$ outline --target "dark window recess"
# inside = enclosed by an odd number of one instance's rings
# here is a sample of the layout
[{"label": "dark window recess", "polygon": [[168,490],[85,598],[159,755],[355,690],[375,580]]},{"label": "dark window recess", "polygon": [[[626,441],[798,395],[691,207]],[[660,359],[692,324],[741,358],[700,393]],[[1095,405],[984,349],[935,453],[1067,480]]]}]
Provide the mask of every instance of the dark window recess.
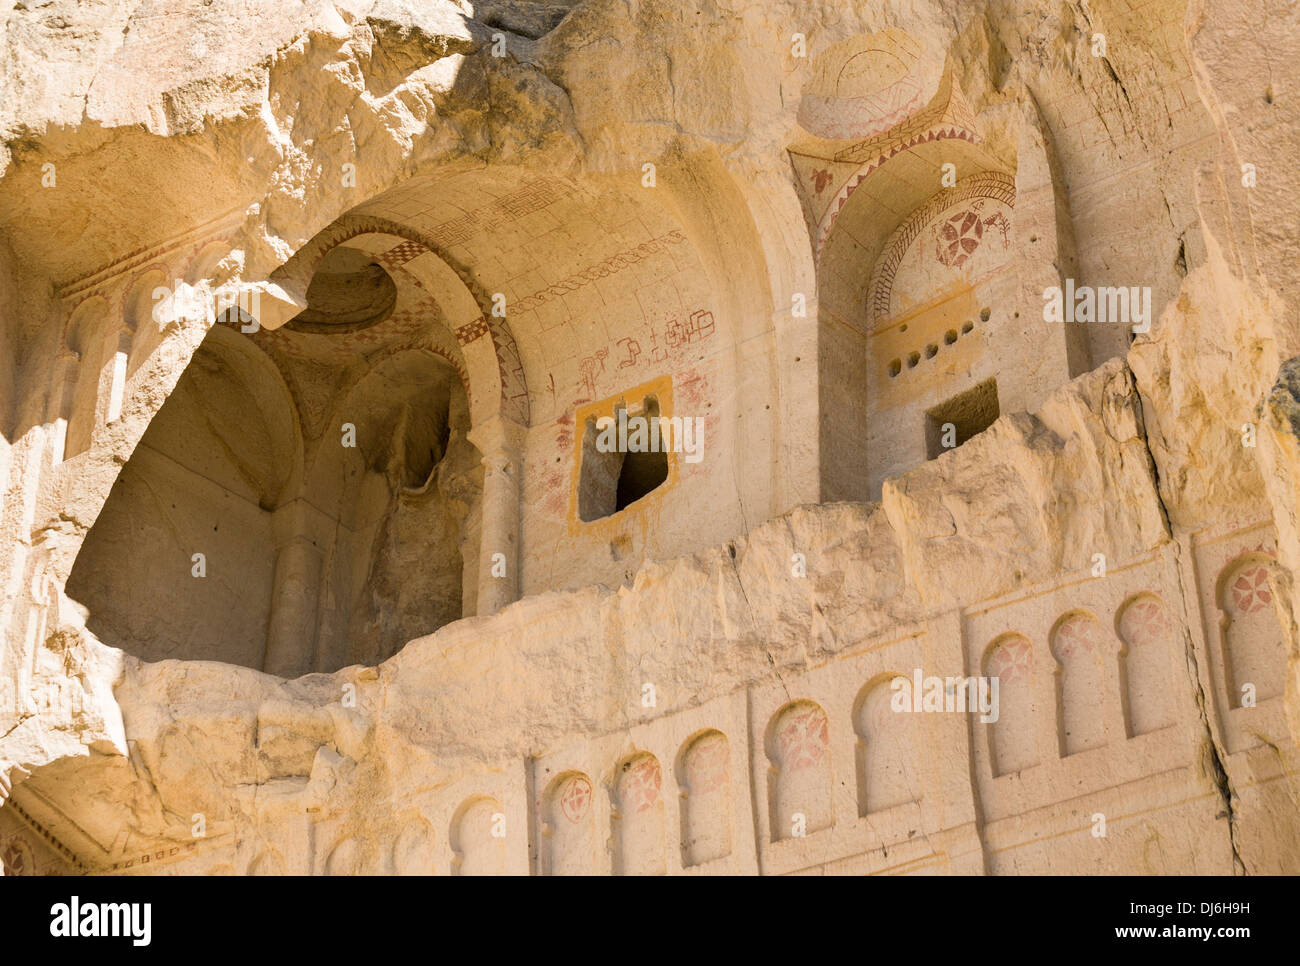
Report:
[{"label": "dark window recess", "polygon": [[[928,458],[933,459],[952,448],[961,445],[993,424],[1000,413],[995,379],[989,379],[959,394],[927,411],[925,419],[926,438]],[[945,442],[945,427],[951,423],[952,429]],[[951,441],[951,447],[944,444]]]},{"label": "dark window recess", "polygon": [[[628,507],[664,483],[668,474],[667,454],[661,439],[659,450],[643,452],[602,452],[596,447],[600,433],[593,418],[587,421],[584,434],[578,496],[580,520],[588,522],[607,517]],[[629,421],[643,416],[656,420],[660,413],[657,397],[649,396],[644,401],[642,410],[628,413]],[[627,436],[633,438],[633,425],[629,423]],[[612,430],[617,444],[617,422]],[[621,406],[615,409],[614,418],[618,419]]]}]

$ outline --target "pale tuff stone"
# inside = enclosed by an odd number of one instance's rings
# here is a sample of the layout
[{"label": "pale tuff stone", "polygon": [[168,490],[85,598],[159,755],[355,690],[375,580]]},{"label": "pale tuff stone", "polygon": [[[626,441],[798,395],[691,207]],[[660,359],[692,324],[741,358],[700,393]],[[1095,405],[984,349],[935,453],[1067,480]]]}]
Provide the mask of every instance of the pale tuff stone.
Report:
[{"label": "pale tuff stone", "polygon": [[[1300,7],[1286,3],[1037,4],[729,5],[704,10],[663,2],[176,2],[165,7],[8,3],[0,54],[0,859],[7,873],[460,874],[896,872],[1015,873],[1293,873],[1300,869],[1296,740],[1300,737],[1300,389],[1291,169],[1300,129],[1292,97]],[[692,421],[699,451],[610,451],[598,429],[622,413]],[[965,681],[999,698],[996,715],[890,705],[892,680]],[[1141,318],[1044,322],[1049,294],[1123,288],[1151,313]]]}]

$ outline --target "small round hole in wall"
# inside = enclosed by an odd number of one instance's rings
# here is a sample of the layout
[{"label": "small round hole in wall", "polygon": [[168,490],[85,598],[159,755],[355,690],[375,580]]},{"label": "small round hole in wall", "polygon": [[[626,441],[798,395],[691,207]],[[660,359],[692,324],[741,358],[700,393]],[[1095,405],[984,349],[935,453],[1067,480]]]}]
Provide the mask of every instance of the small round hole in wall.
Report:
[{"label": "small round hole in wall", "polygon": [[958,335],[957,330],[949,330],[945,333],[944,342],[947,345],[952,345],[957,341]]},{"label": "small round hole in wall", "polygon": [[907,332],[909,326],[905,323],[899,327],[900,334],[901,333]]},{"label": "small round hole in wall", "polygon": [[962,326],[961,333],[966,334],[971,332],[974,327],[973,322],[968,321]]},{"label": "small round hole in wall", "polygon": [[888,370],[890,377],[895,377],[901,372],[902,364],[900,359],[893,359],[888,365]]},{"label": "small round hole in wall", "polygon": [[907,362],[909,369],[914,367],[920,362],[920,356],[918,352],[912,351],[908,356]]},{"label": "small round hole in wall", "polygon": [[938,345],[931,343],[926,346],[925,353],[925,357],[928,359],[934,358],[938,351]]},{"label": "small round hole in wall", "polygon": [[989,320],[991,313],[990,308],[986,307],[981,309],[979,316],[981,321],[984,322],[990,321]]}]

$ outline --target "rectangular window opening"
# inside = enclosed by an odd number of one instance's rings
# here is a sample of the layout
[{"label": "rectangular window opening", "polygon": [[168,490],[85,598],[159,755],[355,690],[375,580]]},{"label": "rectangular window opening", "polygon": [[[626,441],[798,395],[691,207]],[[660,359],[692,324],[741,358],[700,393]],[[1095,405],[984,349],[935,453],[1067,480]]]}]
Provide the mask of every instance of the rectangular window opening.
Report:
[{"label": "rectangular window opening", "polygon": [[588,418],[584,432],[579,478],[578,501],[579,518],[586,523],[613,515],[641,499],[666,481],[668,474],[666,441],[650,431],[650,421],[655,421],[656,430],[660,410],[657,396],[647,395],[639,412],[628,412],[624,403],[615,407],[612,424],[598,427],[596,418]]},{"label": "rectangular window opening", "polygon": [[995,379],[988,379],[925,412],[925,427],[928,458],[932,459],[963,444],[992,425],[1000,414],[996,383]]}]

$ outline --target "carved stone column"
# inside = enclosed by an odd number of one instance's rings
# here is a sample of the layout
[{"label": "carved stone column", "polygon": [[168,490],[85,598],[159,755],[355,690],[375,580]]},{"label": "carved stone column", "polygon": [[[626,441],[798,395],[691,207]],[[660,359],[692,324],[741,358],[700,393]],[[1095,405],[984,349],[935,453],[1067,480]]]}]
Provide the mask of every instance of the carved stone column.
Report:
[{"label": "carved stone column", "polygon": [[525,427],[498,415],[471,430],[467,437],[480,451],[485,472],[481,508],[481,535],[478,568],[478,616],[493,614],[519,597],[520,533],[520,513]]},{"label": "carved stone column", "polygon": [[282,677],[294,678],[315,670],[320,590],[323,559],[321,546],[313,537],[309,517],[317,514],[299,499],[276,510],[271,521],[276,550],[271,605],[263,670]]}]

